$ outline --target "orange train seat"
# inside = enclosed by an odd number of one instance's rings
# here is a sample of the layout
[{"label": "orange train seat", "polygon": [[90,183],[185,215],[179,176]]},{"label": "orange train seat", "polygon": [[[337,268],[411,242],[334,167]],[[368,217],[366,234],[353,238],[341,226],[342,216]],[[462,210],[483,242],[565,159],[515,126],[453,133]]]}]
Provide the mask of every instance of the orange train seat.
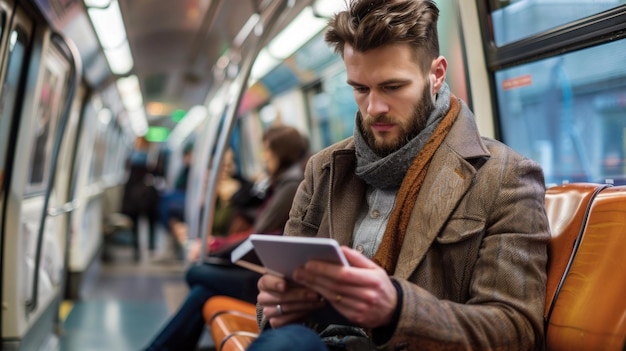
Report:
[{"label": "orange train seat", "polygon": [[255,305],[247,302],[226,296],[216,296],[209,299],[203,306],[203,316],[209,329],[217,351],[243,351],[257,337],[259,332],[256,317],[256,309]]},{"label": "orange train seat", "polygon": [[571,183],[551,187],[547,189],[545,197],[545,205],[551,231],[551,239],[548,246],[547,285],[544,317],[547,322],[548,316],[555,297],[557,295],[564,276],[575,255],[575,250],[588,216],[592,201],[596,194],[607,186],[602,184],[584,183]]},{"label": "orange train seat", "polygon": [[603,189],[594,199],[575,258],[566,274],[560,291],[557,296],[547,324],[546,341],[548,350],[626,350],[626,274],[624,270],[624,256],[626,252],[626,185]]}]

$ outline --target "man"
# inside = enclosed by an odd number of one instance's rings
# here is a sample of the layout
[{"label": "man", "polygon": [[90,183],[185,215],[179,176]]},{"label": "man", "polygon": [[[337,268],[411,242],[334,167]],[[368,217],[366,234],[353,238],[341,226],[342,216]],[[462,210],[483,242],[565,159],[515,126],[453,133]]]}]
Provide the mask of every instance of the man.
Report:
[{"label": "man", "polygon": [[[263,349],[268,343],[274,349],[312,335],[302,324],[310,325],[330,349],[346,344],[348,349],[431,350],[488,349],[493,350],[542,349],[548,230],[544,206],[544,178],[539,166],[496,141],[480,137],[470,109],[450,92],[444,80],[448,61],[439,54],[437,31],[438,10],[434,2],[425,0],[352,0],[349,10],[337,14],[330,22],[326,40],[342,56],[358,108],[354,137],[340,142],[312,156],[294,201],[284,234],[336,238],[351,265],[346,268],[314,260],[294,273],[295,284],[267,274],[259,280],[258,304],[263,332],[249,350]],[[313,318],[329,304],[350,327],[328,325]],[[327,349],[323,344],[307,341],[310,349]]]}]

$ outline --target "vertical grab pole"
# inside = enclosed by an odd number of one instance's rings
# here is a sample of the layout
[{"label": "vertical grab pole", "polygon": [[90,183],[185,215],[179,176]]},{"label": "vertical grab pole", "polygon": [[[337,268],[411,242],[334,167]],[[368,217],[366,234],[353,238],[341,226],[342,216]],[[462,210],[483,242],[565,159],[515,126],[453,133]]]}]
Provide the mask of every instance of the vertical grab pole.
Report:
[{"label": "vertical grab pole", "polygon": [[[207,190],[207,195],[205,199],[204,209],[201,228],[208,228],[209,223],[213,224],[215,208],[214,207],[217,193],[216,188],[219,174],[221,173],[223,158],[227,143],[233,129],[236,116],[244,93],[246,89],[252,66],[255,60],[269,36],[280,15],[283,13],[283,8],[286,4],[288,0],[277,0],[272,5],[274,7],[268,10],[269,14],[265,23],[259,39],[255,44],[250,55],[246,56],[243,62],[240,73],[234,81],[228,94],[229,100],[226,111],[226,115],[220,132],[216,151],[213,160],[210,172],[210,178]],[[208,234],[206,230],[201,230],[201,252],[195,264],[202,264],[204,258],[207,253]]]},{"label": "vertical grab pole", "polygon": [[219,123],[223,115],[223,111],[218,115],[212,116],[210,111],[207,111],[207,121],[202,135],[206,137],[201,143],[196,143],[194,150],[200,150],[200,152],[194,151],[194,155],[198,155],[200,161],[192,163],[192,181],[187,191],[189,199],[184,206],[190,210],[185,210],[186,220],[189,224],[189,228],[190,238],[198,238],[201,236],[198,222],[200,221],[198,211],[200,208],[200,194],[205,191],[204,188],[205,183],[204,180],[207,174],[207,168],[209,161],[210,154],[217,142],[217,137],[219,129]]}]

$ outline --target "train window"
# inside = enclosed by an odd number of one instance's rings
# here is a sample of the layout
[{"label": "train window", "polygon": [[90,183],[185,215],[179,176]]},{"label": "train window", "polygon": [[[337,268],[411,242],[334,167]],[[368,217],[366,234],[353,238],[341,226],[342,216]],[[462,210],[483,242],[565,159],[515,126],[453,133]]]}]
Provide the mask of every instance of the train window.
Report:
[{"label": "train window", "polygon": [[527,156],[536,160],[543,166],[547,183],[556,183],[580,181],[603,182],[607,179],[613,179],[616,183],[625,181],[626,169],[626,121],[623,117],[626,113],[626,39],[617,41],[522,65],[496,72],[495,76],[502,130],[504,142]]},{"label": "train window", "polygon": [[314,87],[307,93],[308,105],[310,110],[311,146],[312,151],[318,151],[327,146],[352,135],[353,131],[357,107],[352,94],[352,88],[346,83],[347,79],[345,70],[339,71],[341,72],[330,75],[324,79],[320,85]]},{"label": "train window", "polygon": [[35,113],[35,127],[33,145],[33,152],[31,156],[30,169],[28,180],[27,193],[32,193],[45,190],[46,183],[49,175],[52,150],[56,128],[60,115],[62,109],[64,88],[67,81],[68,68],[67,64],[56,51],[51,50],[42,58],[42,65],[41,86],[39,92],[38,103]]},{"label": "train window", "polygon": [[2,181],[6,159],[6,154],[8,145],[10,126],[15,110],[17,96],[21,74],[23,70],[25,59],[25,52],[27,37],[23,31],[18,28],[11,32],[8,45],[8,57],[6,74],[2,86],[2,92],[0,95],[0,140],[3,144],[0,144],[0,186]]},{"label": "train window", "polygon": [[118,181],[118,177],[124,173],[119,171],[119,169],[124,167],[124,158],[120,156],[124,155],[123,145],[123,141],[121,137],[122,132],[118,124],[112,120],[108,125],[106,133],[107,134],[106,141],[106,152],[104,164],[105,164],[103,170],[106,172],[102,175],[111,181],[111,183]]},{"label": "train window", "polygon": [[566,1],[558,0],[489,0],[493,29],[494,41],[497,46],[502,46],[559,26],[626,4],[626,0],[570,0]]},{"label": "train window", "polygon": [[91,160],[92,162],[89,177],[92,182],[102,180],[104,174],[105,168],[106,154],[109,148],[108,138],[109,124],[112,118],[110,109],[102,108],[96,115],[96,122],[94,126],[95,130],[95,137],[93,141],[93,154]]}]

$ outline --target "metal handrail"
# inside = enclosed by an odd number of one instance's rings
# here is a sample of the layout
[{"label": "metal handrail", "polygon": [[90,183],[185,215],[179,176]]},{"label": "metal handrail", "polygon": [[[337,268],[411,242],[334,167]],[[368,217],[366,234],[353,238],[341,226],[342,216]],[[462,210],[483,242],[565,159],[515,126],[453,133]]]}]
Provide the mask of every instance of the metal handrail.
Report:
[{"label": "metal handrail", "polygon": [[196,260],[196,264],[202,264],[204,256],[207,254],[208,232],[202,228],[208,228],[208,223],[213,223],[215,210],[216,190],[219,175],[223,165],[223,158],[229,138],[233,131],[235,119],[245,91],[252,67],[259,53],[268,40],[271,33],[279,18],[284,12],[283,10],[290,0],[276,0],[267,9],[264,13],[266,21],[263,24],[263,30],[258,39],[255,43],[251,52],[243,58],[240,71],[232,84],[230,91],[235,91],[227,104],[225,118],[220,132],[216,150],[212,162],[210,173],[210,178],[207,189],[207,195],[205,199],[202,226],[200,227],[201,239],[201,247],[200,254]]},{"label": "metal handrail", "polygon": [[[193,167],[199,167],[200,171],[200,175],[199,179],[192,179],[197,180],[199,189],[203,192],[206,191],[204,187],[206,174],[211,152],[215,146],[217,141],[217,137],[220,127],[220,121],[222,118],[223,112],[216,116],[208,116],[209,119],[205,126],[203,134],[204,137],[201,144],[196,144],[194,148],[206,148],[206,157],[203,158],[200,154],[200,161],[194,162]],[[203,207],[198,206],[200,195],[193,192],[189,194],[191,200],[185,204],[192,210],[188,211],[185,211],[189,219],[189,231],[191,238],[196,238],[201,237],[200,227],[198,223],[201,217],[197,213],[196,209],[203,208],[203,214],[205,216]],[[196,174],[196,172],[192,171],[192,176]],[[194,186],[192,181],[192,186]]]}]

